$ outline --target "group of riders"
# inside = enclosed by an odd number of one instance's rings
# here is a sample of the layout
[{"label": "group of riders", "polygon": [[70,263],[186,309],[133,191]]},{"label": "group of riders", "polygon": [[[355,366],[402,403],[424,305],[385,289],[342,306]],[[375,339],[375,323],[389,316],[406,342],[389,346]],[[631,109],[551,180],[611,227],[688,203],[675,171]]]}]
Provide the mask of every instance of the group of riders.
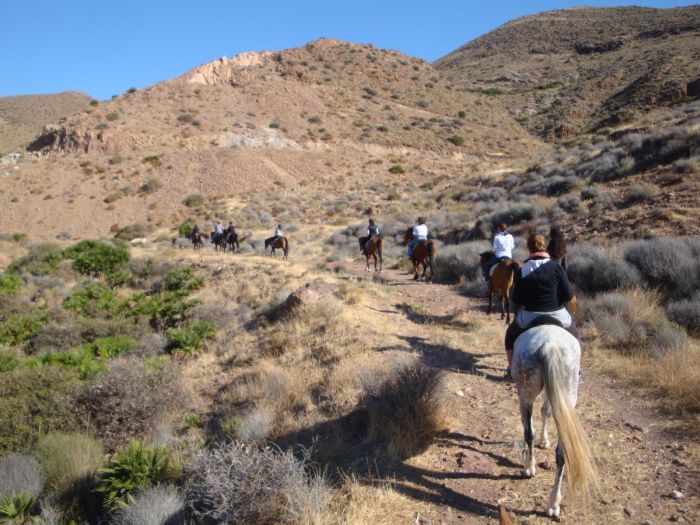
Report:
[{"label": "group of riders", "polygon": [[[517,306],[517,312],[513,322],[508,326],[505,336],[505,346],[508,362],[505,378],[510,381],[514,345],[517,337],[529,328],[542,324],[553,324],[562,327],[574,336],[580,343],[580,338],[573,318],[566,306],[574,299],[574,292],[566,270],[566,241],[560,228],[552,227],[548,242],[542,234],[532,233],[527,240],[528,258],[515,270],[511,295],[511,299]],[[488,283],[491,270],[501,262],[512,261],[515,242],[505,223],[498,225],[498,231],[493,240],[493,256],[482,265],[484,279]],[[412,229],[412,239],[407,246],[408,257],[413,259],[413,253],[417,244],[428,239],[429,231],[423,217],[419,217]],[[371,238],[380,236],[380,229],[371,218],[365,236],[360,238],[361,251],[365,254],[365,247]]]},{"label": "group of riders", "polygon": [[[214,227],[210,237],[210,242],[216,245],[224,241],[233,237],[239,238],[238,236],[236,228],[231,221],[226,228],[221,221],[218,221]],[[193,243],[197,244],[201,238],[201,233],[198,225],[195,224],[190,233],[189,238]],[[268,239],[268,241],[274,243],[283,236],[283,231],[281,226],[279,223],[275,229],[273,236]]]}]

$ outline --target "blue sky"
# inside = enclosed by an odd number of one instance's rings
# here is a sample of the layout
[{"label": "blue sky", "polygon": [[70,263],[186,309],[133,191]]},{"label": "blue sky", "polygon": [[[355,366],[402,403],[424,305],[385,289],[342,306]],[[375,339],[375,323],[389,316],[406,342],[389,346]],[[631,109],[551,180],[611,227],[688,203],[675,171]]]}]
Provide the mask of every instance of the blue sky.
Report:
[{"label": "blue sky", "polygon": [[204,62],[246,51],[295,47],[322,36],[393,49],[432,61],[480,35],[515,17],[542,11],[578,5],[640,5],[652,7],[669,7],[696,3],[680,1],[618,1],[493,0],[489,2],[465,0],[299,0],[295,1],[249,0],[91,0],[1,0],[0,61],[0,96],[80,90],[102,100],[132,87],[143,87],[180,74]]}]

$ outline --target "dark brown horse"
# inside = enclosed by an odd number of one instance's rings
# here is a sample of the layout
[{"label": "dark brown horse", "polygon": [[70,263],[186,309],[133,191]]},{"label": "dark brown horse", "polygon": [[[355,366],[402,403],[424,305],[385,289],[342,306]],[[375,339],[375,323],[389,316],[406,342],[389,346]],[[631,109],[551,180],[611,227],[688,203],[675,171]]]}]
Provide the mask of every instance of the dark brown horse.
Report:
[{"label": "dark brown horse", "polygon": [[[513,285],[515,272],[521,267],[520,263],[511,259],[505,259],[494,266],[491,270],[488,280],[488,290],[489,302],[487,314],[491,314],[493,294],[496,289],[499,290],[500,298],[499,302],[501,309],[501,319],[506,319],[506,323],[510,324],[510,309],[509,292]],[[480,254],[480,264],[483,269],[486,264],[494,255],[494,251],[485,251]]]},{"label": "dark brown horse", "polygon": [[227,244],[226,239],[226,233],[218,235],[216,233],[212,233],[212,241],[214,244],[216,252],[220,250],[224,252],[226,251]]},{"label": "dark brown horse", "polygon": [[[382,271],[383,257],[382,258],[383,247],[383,238],[380,236],[372,236],[364,243],[363,252],[366,258],[366,266],[365,271],[370,271],[370,259],[374,258],[374,271]],[[360,244],[362,248],[362,239],[360,239]],[[377,261],[379,261],[379,268],[377,268]]]},{"label": "dark brown horse", "polygon": [[203,244],[203,236],[201,233],[197,232],[193,234],[192,233],[191,239],[194,249],[202,248]]},{"label": "dark brown horse", "polygon": [[[414,270],[414,281],[419,279],[418,269],[421,264],[423,267],[423,271],[421,277],[425,280],[432,281],[434,273],[434,262],[437,257],[438,251],[437,244],[434,239],[417,241],[413,249],[413,253],[411,260]],[[404,246],[413,240],[413,228],[410,227],[405,231]],[[431,270],[430,279],[426,279],[426,271],[429,266]]]},{"label": "dark brown horse", "polygon": [[226,235],[226,243],[231,252],[234,253],[237,251],[240,252],[240,242],[246,239],[246,236],[240,237],[237,232],[233,232]]},{"label": "dark brown horse", "polygon": [[283,236],[277,237],[273,237],[265,239],[265,251],[269,246],[271,249],[271,256],[276,256],[275,249],[283,249],[283,255],[282,259],[285,260],[288,258],[289,244],[287,238]]}]

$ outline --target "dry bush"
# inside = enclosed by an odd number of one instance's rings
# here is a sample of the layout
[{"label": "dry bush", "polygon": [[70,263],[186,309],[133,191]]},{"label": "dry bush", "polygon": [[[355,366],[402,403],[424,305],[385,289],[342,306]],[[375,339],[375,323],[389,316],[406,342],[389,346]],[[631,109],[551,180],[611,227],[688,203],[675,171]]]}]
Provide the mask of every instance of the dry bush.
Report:
[{"label": "dry bush", "polygon": [[682,300],[669,303],[666,308],[669,319],[684,327],[689,333],[695,336],[700,336],[700,293],[696,293],[694,297],[690,299]]},{"label": "dry bush", "polygon": [[626,292],[614,292],[600,295],[583,302],[582,317],[594,324],[602,340],[608,345],[623,354],[627,355],[652,357],[658,359],[668,352],[684,350],[687,343],[686,333],[666,319],[657,294],[639,289]]},{"label": "dry bush", "polygon": [[37,454],[41,460],[48,484],[59,493],[74,492],[82,487],[93,484],[102,465],[104,458],[104,453],[102,445],[98,440],[84,434],[72,434],[52,432],[40,438],[37,447]]},{"label": "dry bush", "polygon": [[369,438],[381,442],[392,456],[399,458],[411,457],[425,449],[435,435],[444,430],[446,422],[446,402],[443,389],[443,374],[440,370],[426,366],[418,362],[412,362],[399,367],[382,383],[366,392],[363,401],[370,417]]},{"label": "dry bush", "polygon": [[436,276],[439,281],[444,282],[458,282],[466,280],[471,281],[477,279],[481,274],[481,268],[479,254],[484,251],[489,249],[488,243],[480,242],[472,242],[463,244],[445,246],[441,251],[435,263]]},{"label": "dry bush", "polygon": [[690,297],[697,289],[700,284],[700,265],[691,245],[682,239],[671,237],[660,237],[655,239],[634,241],[628,243],[623,247],[625,260],[637,268],[646,284],[651,287],[658,288],[668,297],[677,299]]},{"label": "dry bush", "polygon": [[321,474],[308,474],[307,454],[297,459],[291,451],[283,452],[274,448],[259,449],[246,447],[236,443],[225,443],[210,451],[202,451],[195,457],[191,470],[191,478],[187,487],[186,500],[188,514],[195,522],[204,524],[237,523],[255,524],[262,523],[318,523],[318,520],[308,519],[323,513],[332,500],[332,492]]},{"label": "dry bush", "polygon": [[605,247],[585,243],[570,247],[567,257],[567,273],[578,289],[585,292],[594,293],[630,288],[641,285],[641,277],[637,269],[622,258],[622,254],[614,247]]},{"label": "dry bush", "polygon": [[245,443],[258,443],[266,440],[271,433],[273,428],[274,416],[273,412],[269,408],[263,407],[256,407],[240,419],[236,432],[236,438]]},{"label": "dry bush", "polygon": [[45,483],[40,463],[32,456],[24,454],[13,454],[0,459],[0,497],[23,494],[26,494],[36,499],[41,493]]},{"label": "dry bush", "polygon": [[87,416],[108,449],[113,449],[120,445],[125,445],[133,438],[142,436],[155,428],[158,423],[171,411],[176,409],[183,404],[185,397],[176,368],[167,366],[157,369],[147,370],[141,361],[128,359],[118,359],[111,362],[108,372],[99,376],[79,393],[76,400],[79,408]]},{"label": "dry bush", "polygon": [[160,485],[145,489],[134,497],[127,507],[118,512],[112,523],[116,525],[185,525],[184,508],[184,500],[175,487],[164,485]]}]

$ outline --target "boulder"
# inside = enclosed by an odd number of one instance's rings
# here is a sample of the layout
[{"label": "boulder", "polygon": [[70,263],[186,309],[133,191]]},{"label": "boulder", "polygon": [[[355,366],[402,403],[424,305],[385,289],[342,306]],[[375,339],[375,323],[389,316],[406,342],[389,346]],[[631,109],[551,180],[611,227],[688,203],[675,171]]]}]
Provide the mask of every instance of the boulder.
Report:
[{"label": "boulder", "polygon": [[288,319],[293,316],[295,310],[302,306],[307,306],[317,303],[338,292],[338,286],[334,284],[322,282],[316,283],[309,283],[299,288],[293,292],[280,304],[269,312],[268,317],[274,322]]}]

